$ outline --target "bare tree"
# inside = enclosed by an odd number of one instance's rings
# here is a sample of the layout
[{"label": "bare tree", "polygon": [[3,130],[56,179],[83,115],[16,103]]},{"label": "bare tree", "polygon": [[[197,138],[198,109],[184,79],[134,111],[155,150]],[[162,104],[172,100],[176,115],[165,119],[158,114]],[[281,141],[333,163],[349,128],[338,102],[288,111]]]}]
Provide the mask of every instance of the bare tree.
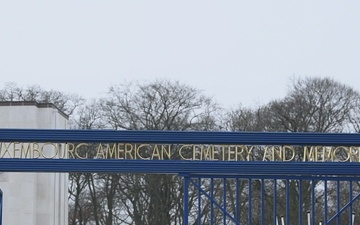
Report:
[{"label": "bare tree", "polygon": [[0,101],[35,101],[39,103],[52,103],[61,110],[68,115],[72,115],[76,109],[84,103],[84,99],[76,94],[66,94],[62,92],[53,90],[45,90],[40,87],[36,85],[25,87],[27,88],[17,86],[15,83],[6,83],[0,91]]},{"label": "bare tree", "polygon": [[329,78],[307,78],[302,80],[295,80],[287,96],[282,100],[274,101],[269,104],[274,122],[282,125],[283,131],[292,132],[341,132],[346,130],[352,117],[354,111],[359,108],[359,93],[349,86],[342,84]]},{"label": "bare tree", "polygon": [[[69,225],[87,225],[94,224],[98,225],[103,224],[113,224],[113,219],[114,205],[115,199],[114,195],[115,190],[118,185],[118,176],[113,176],[110,174],[70,173],[69,179],[70,183],[69,188]],[[93,99],[90,103],[80,107],[76,115],[74,115],[74,128],[79,129],[103,129],[105,126],[102,116],[102,111],[99,102]],[[89,145],[81,148],[79,152],[81,156],[87,155],[87,158],[94,158],[96,150],[96,145],[89,143]]]},{"label": "bare tree", "polygon": [[[282,99],[270,102],[270,103],[257,109],[240,108],[230,111],[227,115],[227,129],[233,131],[247,131],[302,132],[340,132],[349,131],[350,127],[358,127],[360,105],[359,104],[359,93],[350,87],[328,78],[307,78],[303,79],[294,79],[291,84],[288,94]],[[292,219],[297,219],[299,190],[299,182],[294,181],[290,181],[288,188],[290,188],[291,216]],[[312,190],[312,184],[307,181],[303,181],[302,185],[303,207],[310,209],[311,202],[309,197]],[[321,201],[323,193],[318,191],[316,193],[316,210],[321,213],[323,201]],[[278,186],[279,193],[285,193],[286,187],[284,183]],[[303,157],[303,152],[299,151],[294,159],[302,161]],[[282,205],[279,205],[280,210]]]},{"label": "bare tree", "polygon": [[110,87],[108,97],[102,100],[102,105],[107,121],[111,126],[111,128],[120,129],[140,130],[144,129],[151,130],[205,130],[214,127],[216,119],[214,116],[219,107],[210,99],[201,94],[199,90],[183,84],[179,82],[172,82],[165,80],[160,80],[154,82],[142,84],[136,84],[132,83],[123,85],[119,85]]},{"label": "bare tree", "polygon": [[[106,97],[83,107],[78,110],[78,114],[74,117],[76,121],[76,127],[82,129],[94,129],[105,128],[123,130],[213,130],[218,128],[217,124],[219,108],[211,99],[204,96],[196,89],[178,82],[173,82],[165,80],[159,80],[154,82],[144,83],[129,83],[122,85],[115,85],[109,88],[109,92]],[[90,224],[104,225],[123,224],[148,225],[175,224],[181,224],[183,217],[183,187],[181,178],[173,175],[125,174],[114,173],[106,174],[93,173],[95,174],[72,174],[71,179],[72,184],[71,193],[72,200],[70,208],[73,216],[69,222],[73,225],[88,225],[84,222],[80,223],[87,215],[86,213],[90,214]],[[84,201],[88,199],[92,209],[90,213],[84,210],[78,205]],[[196,199],[197,192],[193,191],[190,193],[192,200]],[[77,185],[84,187],[80,191]],[[92,151],[90,148],[85,150]]]},{"label": "bare tree", "polygon": [[[138,130],[213,130],[216,126],[216,114],[218,107],[214,104],[212,100],[202,95],[200,91],[196,89],[178,82],[172,82],[165,80],[158,81],[142,84],[129,84],[111,87],[109,91],[109,96],[102,101],[104,113],[107,122],[115,129]],[[128,211],[132,213],[133,219],[135,225],[149,224],[164,225],[172,224],[174,220],[181,224],[182,215],[173,212],[181,212],[183,194],[181,180],[177,176],[169,175],[122,175],[120,179],[122,188],[119,191],[123,197],[124,204],[130,200],[132,204]]]}]

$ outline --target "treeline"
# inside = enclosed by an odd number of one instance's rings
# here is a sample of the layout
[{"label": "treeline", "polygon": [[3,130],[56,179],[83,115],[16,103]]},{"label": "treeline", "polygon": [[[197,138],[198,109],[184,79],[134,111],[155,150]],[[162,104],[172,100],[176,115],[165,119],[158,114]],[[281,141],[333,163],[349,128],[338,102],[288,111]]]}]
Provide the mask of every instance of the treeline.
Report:
[{"label": "treeline", "polygon": [[[185,131],[189,130],[206,131],[256,131],[289,132],[360,132],[360,93],[349,86],[329,78],[306,78],[294,80],[290,83],[288,92],[286,96],[263,105],[250,107],[244,107],[240,104],[230,109],[226,109],[196,88],[176,81],[160,80],[143,83],[127,83],[109,87],[106,96],[96,99],[86,100],[80,96],[52,90],[48,91],[37,86],[19,87],[15,84],[7,84],[0,92],[0,101],[25,101],[50,102],[71,116],[71,129],[156,130],[170,130]],[[69,194],[69,225],[113,225],[117,224],[154,225],[182,224],[183,212],[183,200],[182,179],[174,175],[127,174],[72,173],[70,177]],[[195,206],[197,201],[197,191],[190,191],[190,207]],[[296,196],[299,190],[299,182],[290,183],[292,196]],[[321,187],[316,194],[319,198],[316,206],[321,210],[321,200],[324,193]],[[203,224],[209,224],[208,218],[209,210],[204,210],[202,217]],[[247,187],[245,184],[241,190],[242,198],[247,199]],[[256,224],[260,217],[255,211],[253,223]],[[193,221],[197,221],[196,213],[189,213]],[[254,183],[254,193],[259,192],[259,186]],[[246,224],[247,218],[243,215],[241,223]],[[299,152],[296,158],[301,160],[304,156]],[[310,201],[304,199],[304,206],[309,206]],[[272,190],[265,190],[270,198]],[[352,207],[360,213],[360,207]],[[271,215],[266,225],[271,223]],[[284,186],[279,183],[279,190]],[[217,195],[223,196],[220,190]],[[298,210],[294,205],[294,213]],[[308,184],[303,184],[303,189]],[[230,201],[233,196],[228,196]],[[230,182],[228,187],[233,186]],[[354,185],[354,189],[359,187]]]}]

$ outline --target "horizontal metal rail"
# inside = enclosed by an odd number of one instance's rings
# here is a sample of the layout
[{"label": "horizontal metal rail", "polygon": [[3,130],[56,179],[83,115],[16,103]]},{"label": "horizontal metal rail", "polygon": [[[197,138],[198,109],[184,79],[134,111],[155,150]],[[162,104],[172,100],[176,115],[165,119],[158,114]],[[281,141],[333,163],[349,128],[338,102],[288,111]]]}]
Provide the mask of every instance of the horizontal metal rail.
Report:
[{"label": "horizontal metal rail", "polygon": [[191,144],[239,144],[262,145],[318,145],[341,146],[360,146],[360,134],[354,133],[284,133],[278,132],[274,133],[268,132],[212,132],[190,131],[148,131],[90,130],[67,130],[19,129],[0,129],[0,142],[12,142],[16,141],[23,142],[91,142],[95,143],[106,142],[148,143]]},{"label": "horizontal metal rail", "polygon": [[121,160],[91,159],[87,160],[75,159],[20,159],[2,158],[0,161],[0,171],[3,172],[110,172],[133,173],[147,173],[170,174],[191,174],[230,175],[280,175],[299,176],[303,175],[326,176],[342,175],[349,176],[358,176],[360,173],[360,163],[325,163],[303,162],[293,162],[289,163],[279,162],[243,162],[235,161],[231,162],[227,161],[192,161],[170,160]]}]

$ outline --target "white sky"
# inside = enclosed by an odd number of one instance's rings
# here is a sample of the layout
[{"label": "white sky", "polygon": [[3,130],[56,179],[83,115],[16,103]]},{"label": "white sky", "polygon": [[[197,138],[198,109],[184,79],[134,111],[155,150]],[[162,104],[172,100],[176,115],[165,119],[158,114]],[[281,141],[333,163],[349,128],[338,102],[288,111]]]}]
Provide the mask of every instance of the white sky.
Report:
[{"label": "white sky", "polygon": [[111,84],[135,80],[141,81],[162,78],[180,81],[198,88],[225,106],[235,106],[241,103],[246,106],[258,105],[285,96],[290,77],[327,76],[351,86],[360,92],[360,1],[350,0],[299,0],[253,0],[249,1],[229,0],[140,1],[102,0],[1,0],[0,5],[0,86],[6,82],[14,82],[21,86],[37,84],[46,89],[54,89],[69,93],[77,93],[88,99],[102,95]]}]

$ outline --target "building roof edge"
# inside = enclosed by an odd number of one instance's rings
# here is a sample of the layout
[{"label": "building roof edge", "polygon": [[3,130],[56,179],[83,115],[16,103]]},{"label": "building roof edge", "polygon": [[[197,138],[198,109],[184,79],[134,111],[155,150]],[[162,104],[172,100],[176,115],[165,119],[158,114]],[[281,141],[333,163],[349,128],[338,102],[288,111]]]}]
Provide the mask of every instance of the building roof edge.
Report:
[{"label": "building roof edge", "polygon": [[56,109],[59,113],[60,114],[67,119],[69,119],[69,115],[68,115],[57,107],[57,106],[52,103],[39,103],[35,101],[0,101],[0,106],[34,106],[38,108],[51,108]]}]

